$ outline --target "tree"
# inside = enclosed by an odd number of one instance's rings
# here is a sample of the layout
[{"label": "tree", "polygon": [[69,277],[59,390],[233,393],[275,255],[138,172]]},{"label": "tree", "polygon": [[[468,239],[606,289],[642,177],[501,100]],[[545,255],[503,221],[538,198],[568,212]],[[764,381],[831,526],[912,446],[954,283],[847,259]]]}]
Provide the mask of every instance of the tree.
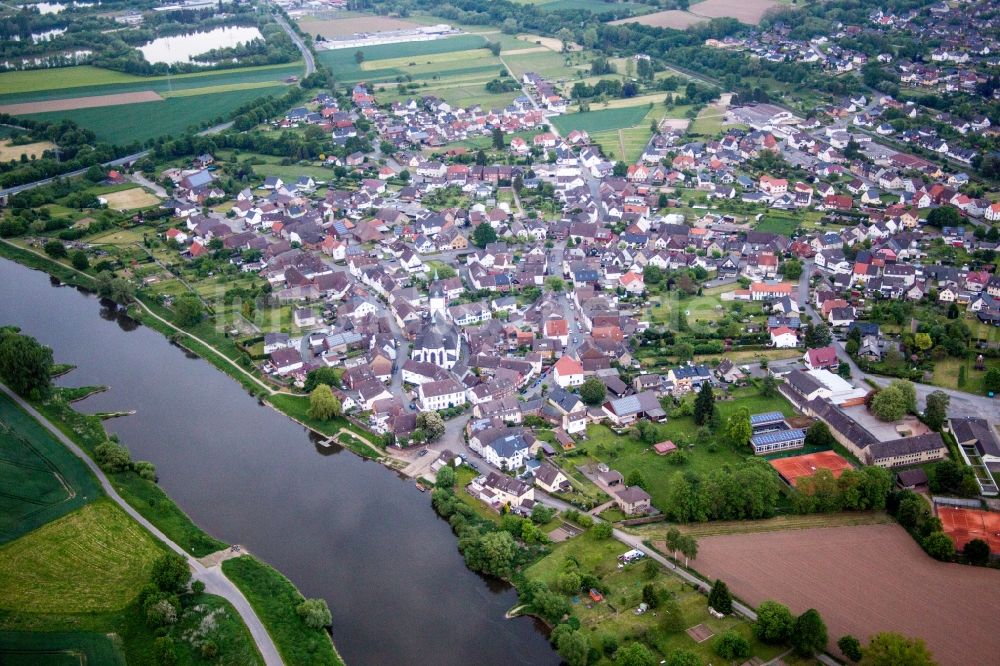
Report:
[{"label": "tree", "polygon": [[933,347],[933,340],[929,334],[925,332],[919,332],[914,337],[914,344],[921,352],[925,352],[929,350]]},{"label": "tree", "polygon": [[505,146],[503,130],[498,127],[492,129],[491,135],[492,145],[494,149],[499,150],[503,150]]},{"label": "tree", "polygon": [[67,257],[68,253],[63,243],[57,240],[50,240],[44,244],[43,248],[46,254],[54,258],[63,258]]},{"label": "tree", "polygon": [[714,651],[721,657],[727,661],[738,660],[744,660],[750,657],[752,652],[750,643],[738,632],[734,630],[728,630],[722,634],[713,646]]},{"label": "tree", "polygon": [[760,386],[760,394],[764,397],[772,397],[778,393],[778,383],[775,377],[769,373],[762,378]]},{"label": "tree", "polygon": [[479,538],[479,551],[482,558],[481,563],[485,572],[500,577],[508,575],[515,556],[517,552],[517,546],[510,532],[500,530],[487,533]]},{"label": "tree", "polygon": [[990,558],[990,548],[988,543],[982,539],[976,538],[968,542],[964,547],[963,552],[969,563],[981,566],[987,564]]},{"label": "tree", "polygon": [[653,666],[657,663],[650,650],[641,643],[635,642],[618,649],[614,662],[618,666]]},{"label": "tree", "polygon": [[497,234],[490,224],[484,222],[477,225],[473,233],[473,241],[476,246],[483,248],[497,240]]},{"label": "tree", "polygon": [[51,372],[53,363],[52,350],[40,344],[32,337],[20,334],[19,329],[12,327],[0,327],[0,377],[14,392],[32,399],[42,399],[48,396],[51,390]]},{"label": "tree", "polygon": [[813,349],[825,347],[831,344],[832,337],[827,326],[824,322],[820,321],[815,324],[810,323],[805,326],[804,343],[807,349]]},{"label": "tree", "polygon": [[741,407],[730,417],[727,423],[725,431],[725,439],[732,448],[739,449],[746,447],[753,433],[749,410],[745,407]]},{"label": "tree", "polygon": [[794,281],[799,279],[803,271],[802,263],[796,259],[788,259],[782,263],[781,271],[785,279]]},{"label": "tree", "polygon": [[594,525],[592,532],[595,538],[605,540],[611,537],[613,533],[613,529],[611,524],[607,522],[599,522]]},{"label": "tree", "polygon": [[628,165],[624,162],[620,161],[616,161],[613,166],[613,170],[612,174],[616,177],[626,177],[628,170]]},{"label": "tree", "polygon": [[851,375],[851,369],[849,363],[842,361],[838,363],[837,374],[844,379],[850,379]]},{"label": "tree", "polygon": [[436,487],[449,489],[453,488],[456,482],[457,476],[454,468],[449,465],[442,466],[436,474]]},{"label": "tree", "polygon": [[71,263],[75,269],[82,271],[84,271],[89,268],[90,263],[87,254],[81,250],[77,250],[70,254]]},{"label": "tree", "polygon": [[567,595],[574,595],[580,592],[581,580],[579,574],[573,571],[564,571],[557,576],[556,583],[556,588],[563,593]]},{"label": "tree", "polygon": [[100,467],[109,472],[118,473],[132,469],[132,463],[130,454],[126,447],[117,442],[110,440],[106,440],[94,448],[94,457]]},{"label": "tree", "polygon": [[935,391],[927,396],[924,414],[924,422],[931,428],[936,431],[940,431],[946,421],[950,398],[947,394],[941,391]]},{"label": "tree", "polygon": [[311,371],[307,374],[303,389],[310,394],[316,387],[322,384],[332,387],[339,387],[344,372],[344,368],[336,368],[324,366]]},{"label": "tree", "polygon": [[588,659],[590,648],[589,642],[582,632],[572,630],[566,625],[560,625],[560,627],[566,626],[567,630],[559,632],[555,639],[556,650],[561,658],[570,666],[586,666]]},{"label": "tree", "polygon": [[603,403],[606,395],[606,387],[603,381],[596,376],[592,376],[583,383],[580,388],[580,397],[585,404],[593,406],[599,405]]},{"label": "tree", "polygon": [[625,483],[627,487],[635,486],[645,488],[645,480],[640,470],[633,468],[625,479]]},{"label": "tree", "polygon": [[339,417],[342,413],[342,406],[340,401],[333,393],[329,385],[321,384],[310,393],[308,414],[309,418],[322,421],[328,421]]},{"label": "tree", "polygon": [[796,619],[792,630],[791,641],[794,649],[801,657],[810,657],[816,653],[824,650],[828,639],[826,626],[818,612],[814,609],[808,609]]},{"label": "tree", "polygon": [[931,225],[940,228],[948,226],[956,226],[962,224],[962,216],[958,209],[950,205],[943,205],[930,211],[927,216],[927,222]]},{"label": "tree", "polygon": [[173,666],[177,661],[174,643],[172,638],[168,636],[160,636],[154,640],[154,647],[157,663],[161,666]]},{"label": "tree", "polygon": [[308,627],[315,629],[322,629],[332,624],[332,614],[326,601],[320,598],[314,598],[305,600],[296,607],[296,611],[299,616]]},{"label": "tree", "polygon": [[787,607],[777,602],[769,600],[761,603],[757,610],[757,619],[753,626],[753,632],[756,637],[763,642],[773,644],[785,643],[789,638],[796,620]]},{"label": "tree", "polygon": [[806,440],[805,444],[807,448],[814,447],[831,449],[837,441],[833,436],[828,425],[822,421],[815,421],[806,432]]},{"label": "tree", "polygon": [[697,425],[704,425],[710,421],[714,415],[715,409],[714,393],[710,382],[707,381],[702,384],[694,404],[694,420]]},{"label": "tree", "polygon": [[1000,368],[995,367],[988,370],[985,375],[983,381],[983,387],[986,392],[994,394],[1000,393]]},{"label": "tree", "polygon": [[434,441],[440,438],[444,433],[446,428],[443,418],[436,412],[421,412],[417,417],[417,427],[426,432],[428,441]]},{"label": "tree", "polygon": [[923,641],[919,639],[913,639],[891,632],[885,632],[874,635],[864,650],[860,663],[864,666],[935,666],[935,662]]},{"label": "tree", "polygon": [[668,633],[678,633],[683,631],[688,627],[682,610],[679,604],[675,598],[671,597],[662,604],[659,613],[661,618],[660,625],[663,630]]},{"label": "tree", "polygon": [[205,314],[204,307],[198,297],[192,294],[184,294],[176,299],[174,306],[174,320],[176,324],[182,327],[191,327],[201,322]]},{"label": "tree", "polygon": [[709,606],[718,612],[727,615],[732,614],[732,597],[725,582],[720,580],[716,580],[713,585],[709,594],[708,601]]},{"label": "tree", "polygon": [[662,271],[658,266],[651,264],[647,264],[643,269],[643,282],[650,285],[655,285],[662,281]]},{"label": "tree", "polygon": [[555,293],[560,293],[565,290],[566,284],[564,280],[557,276],[550,276],[545,279],[544,285],[547,289]]},{"label": "tree", "polygon": [[174,624],[177,620],[177,609],[166,597],[151,604],[146,610],[146,621],[148,626],[153,629]]},{"label": "tree", "polygon": [[168,593],[180,593],[184,591],[191,576],[186,558],[179,554],[171,551],[160,556],[153,564],[150,576],[152,582],[161,590]]},{"label": "tree", "polygon": [[849,660],[853,662],[859,661],[862,657],[862,647],[860,641],[852,635],[844,635],[837,641],[837,645],[843,655]]},{"label": "tree", "polygon": [[942,531],[933,531],[923,541],[922,545],[926,552],[932,557],[941,561],[953,561],[955,554],[954,544],[950,537]]},{"label": "tree", "polygon": [[365,59],[365,56],[362,50],[357,50],[354,55],[354,58],[357,64],[363,63]]},{"label": "tree", "polygon": [[872,400],[869,408],[872,414],[883,421],[890,422],[898,421],[908,412],[914,410],[916,401],[915,390],[910,382],[895,380],[889,386],[878,391]]},{"label": "tree", "polygon": [[678,548],[685,558],[685,567],[688,567],[689,559],[697,557],[698,549],[698,545],[696,540],[693,536],[687,535],[682,535],[679,543]]}]

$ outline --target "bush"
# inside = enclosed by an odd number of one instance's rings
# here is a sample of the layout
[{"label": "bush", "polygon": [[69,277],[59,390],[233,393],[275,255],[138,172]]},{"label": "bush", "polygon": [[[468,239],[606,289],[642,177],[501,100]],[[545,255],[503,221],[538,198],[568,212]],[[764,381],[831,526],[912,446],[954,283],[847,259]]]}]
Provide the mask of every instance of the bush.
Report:
[{"label": "bush", "polygon": [[332,615],[327,603],[324,599],[307,599],[296,607],[296,611],[299,616],[308,627],[315,629],[322,629],[332,624]]},{"label": "bush", "polygon": [[94,448],[94,454],[96,461],[100,467],[106,471],[113,473],[118,473],[126,471],[130,469],[132,464],[129,451],[122,445],[112,440],[107,440]]},{"label": "bush", "polygon": [[862,649],[860,641],[852,635],[844,635],[837,642],[838,647],[846,658],[854,662],[858,662],[862,657]]},{"label": "bush", "polygon": [[64,244],[57,240],[51,240],[46,242],[43,248],[46,254],[47,254],[51,257],[59,259],[67,257],[68,253]]}]

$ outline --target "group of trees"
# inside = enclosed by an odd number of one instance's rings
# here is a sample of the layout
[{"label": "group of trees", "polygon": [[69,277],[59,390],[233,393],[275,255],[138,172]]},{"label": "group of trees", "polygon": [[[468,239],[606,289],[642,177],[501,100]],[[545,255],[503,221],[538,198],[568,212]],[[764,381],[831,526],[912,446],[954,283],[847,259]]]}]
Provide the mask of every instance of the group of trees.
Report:
[{"label": "group of trees", "polygon": [[891,473],[881,467],[867,466],[858,469],[846,469],[838,479],[829,470],[821,469],[811,476],[801,477],[796,481],[795,492],[792,497],[792,503],[795,510],[803,514],[819,512],[852,511],[856,510],[867,511],[884,509],[893,481]]},{"label": "group of trees", "polygon": [[908,413],[916,412],[916,394],[914,385],[908,381],[894,380],[889,386],[875,391],[874,395],[869,397],[869,410],[878,418],[883,421],[890,422],[898,421]]},{"label": "group of trees", "polygon": [[11,326],[0,327],[0,377],[14,392],[31,399],[42,399],[48,396],[52,387],[51,376],[53,364],[53,357],[51,348],[42,345],[32,337],[21,334],[19,328]]},{"label": "group of trees", "polygon": [[736,468],[722,467],[704,473],[688,470],[674,473],[671,477],[667,494],[665,512],[671,520],[682,522],[713,520],[734,520],[767,518],[773,516],[779,495],[779,489],[772,470],[766,461],[752,459]]},{"label": "group of trees", "polygon": [[919,495],[908,490],[890,492],[885,506],[889,512],[914,538],[930,556],[943,561],[952,561],[955,556],[954,544],[951,539],[943,530],[940,519],[933,515],[927,501]]},{"label": "group of trees", "polygon": [[786,606],[774,601],[764,601],[757,607],[757,619],[753,626],[753,632],[756,638],[765,643],[775,644],[790,643],[797,654],[802,657],[810,657],[825,649],[828,638],[826,625],[816,609],[808,609],[796,618]]}]

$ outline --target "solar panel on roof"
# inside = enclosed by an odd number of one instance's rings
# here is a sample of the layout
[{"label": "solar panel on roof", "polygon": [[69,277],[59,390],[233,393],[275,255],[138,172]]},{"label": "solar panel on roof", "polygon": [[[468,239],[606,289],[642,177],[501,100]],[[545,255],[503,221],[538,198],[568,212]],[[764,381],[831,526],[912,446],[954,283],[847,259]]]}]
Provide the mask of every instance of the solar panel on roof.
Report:
[{"label": "solar panel on roof", "polygon": [[614,404],[615,409],[618,414],[631,413],[638,412],[641,407],[639,400],[636,396],[628,396],[615,401]]},{"label": "solar panel on roof", "polygon": [[753,436],[751,439],[752,445],[763,445],[793,441],[799,439],[804,439],[805,435],[804,431],[800,429],[792,429],[794,430],[777,431]]},{"label": "solar panel on roof", "polygon": [[764,423],[768,423],[776,421],[781,421],[785,418],[781,412],[773,411],[775,412],[770,412],[750,415],[751,425],[758,425]]}]

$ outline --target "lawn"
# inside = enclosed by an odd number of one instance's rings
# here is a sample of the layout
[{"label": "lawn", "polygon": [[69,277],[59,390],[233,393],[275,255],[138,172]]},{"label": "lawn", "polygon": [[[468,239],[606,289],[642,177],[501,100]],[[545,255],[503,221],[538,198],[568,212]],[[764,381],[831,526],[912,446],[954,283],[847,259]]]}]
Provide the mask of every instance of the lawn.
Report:
[{"label": "lawn", "polygon": [[[722,318],[729,309],[718,294],[710,295],[694,296],[680,300],[677,296],[678,292],[676,290],[654,297],[656,303],[652,307],[652,318],[657,321],[672,321],[671,316],[682,310],[686,314],[689,323],[706,322],[714,322]],[[760,311],[754,304],[743,303],[743,314],[752,314],[755,310]],[[728,290],[735,289],[735,286],[730,286]]]},{"label": "lawn", "polygon": [[769,233],[780,234],[786,236],[790,236],[799,228],[801,221],[801,217],[794,213],[771,210],[766,213],[759,223],[754,226],[755,231]]},{"label": "lawn", "polygon": [[0,631],[0,662],[8,666],[85,666],[89,664],[100,666],[125,666],[125,660],[115,643],[108,635],[87,631],[59,632],[22,632]]},{"label": "lawn", "polygon": [[338,665],[343,663],[326,631],[308,628],[296,612],[296,608],[304,599],[292,583],[278,571],[250,556],[246,555],[224,561],[222,567],[225,574],[239,587],[266,626],[285,664]]},{"label": "lawn", "polygon": [[0,548],[0,609],[52,613],[106,612],[123,608],[131,602],[148,578],[153,563],[164,551],[149,533],[108,500],[99,500],[48,524]]},{"label": "lawn", "polygon": [[[669,418],[668,423],[656,424],[658,441],[671,440],[686,452],[686,463],[676,465],[674,456],[657,456],[650,445],[640,442],[629,434],[618,435],[605,425],[588,425],[586,440],[578,443],[578,449],[584,454],[566,457],[565,465],[578,465],[601,461],[626,476],[636,470],[642,475],[654,505],[662,510],[665,506],[671,476],[676,472],[689,470],[700,473],[707,473],[728,464],[737,464],[751,456],[750,450],[737,451],[722,444],[696,444],[697,427],[692,417]],[[732,400],[717,401],[716,405],[722,424],[739,408],[746,407],[751,414],[779,410],[787,416],[795,415],[791,405],[779,395],[772,397],[761,396],[756,388],[734,390]],[[694,395],[690,395],[685,400],[693,400]]]},{"label": "lawn", "polygon": [[[956,389],[979,395],[985,395],[983,384],[986,371],[976,370],[974,358],[962,359],[948,357],[934,362],[934,367],[932,383],[943,388]],[[986,358],[984,360],[986,370],[1000,366],[1000,359]],[[966,369],[966,382],[962,387],[958,387],[959,368],[964,365]]]},{"label": "lawn", "polygon": [[688,627],[704,623],[717,635],[729,629],[736,630],[751,642],[754,655],[766,661],[783,652],[785,648],[763,645],[753,640],[749,623],[732,616],[719,620],[709,616],[706,597],[659,567],[652,574],[647,571],[645,563],[634,563],[619,570],[617,557],[629,549],[615,539],[598,540],[591,531],[554,546],[551,553],[528,568],[524,574],[530,580],[542,580],[555,590],[559,574],[574,561],[580,573],[595,575],[608,590],[602,602],[594,603],[587,597],[580,595],[572,600],[571,611],[580,621],[582,629],[598,650],[604,636],[613,636],[620,645],[632,640],[642,641],[664,656],[677,649],[691,650],[698,655],[701,663],[713,663],[718,659],[712,650],[713,640],[697,643],[684,632],[670,633],[661,628],[656,609],[638,616],[633,611],[642,601],[642,588],[651,584],[670,594],[677,602],[684,619],[683,626]]},{"label": "lawn", "polygon": [[[284,86],[268,87],[211,94],[169,98],[162,102],[93,108],[32,114],[25,116],[36,120],[55,121],[70,119],[86,129],[94,131],[99,140],[120,144],[146,140],[166,135],[175,135],[184,132],[190,127],[217,120],[225,120],[232,111],[249,101],[268,95],[280,95],[286,90]],[[156,122],[150,122],[151,113],[156,118]]]},{"label": "lawn", "polygon": [[560,115],[552,118],[552,123],[564,134],[576,129],[592,133],[633,127],[643,122],[651,108],[651,105],[645,104],[637,106]]},{"label": "lawn", "polygon": [[0,497],[0,543],[6,543],[82,506],[100,495],[99,485],[84,464],[32,418],[18,408],[6,395],[0,394],[0,488],[4,489]]}]

